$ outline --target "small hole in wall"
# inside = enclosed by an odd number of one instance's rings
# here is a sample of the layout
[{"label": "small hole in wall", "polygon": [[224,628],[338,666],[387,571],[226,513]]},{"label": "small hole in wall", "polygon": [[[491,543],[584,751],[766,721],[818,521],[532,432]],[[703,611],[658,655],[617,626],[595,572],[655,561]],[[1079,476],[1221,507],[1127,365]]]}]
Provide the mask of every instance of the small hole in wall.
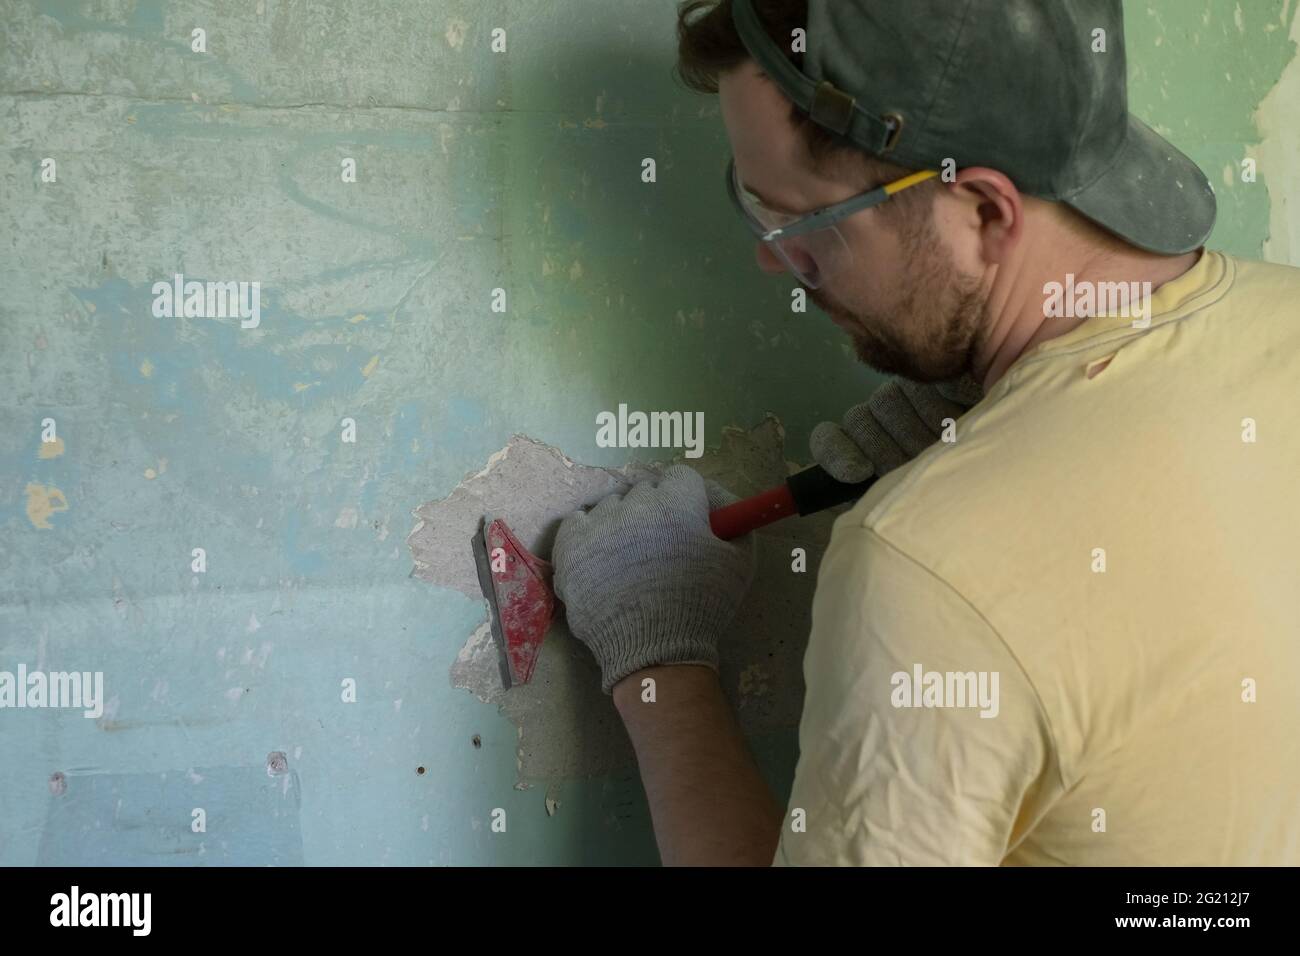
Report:
[{"label": "small hole in wall", "polygon": [[419,766],[416,771],[418,775],[422,775],[425,773],[425,769],[423,766]]},{"label": "small hole in wall", "polygon": [[471,742],[474,748],[478,749],[481,748],[482,744],[480,735],[476,734],[471,737]]}]

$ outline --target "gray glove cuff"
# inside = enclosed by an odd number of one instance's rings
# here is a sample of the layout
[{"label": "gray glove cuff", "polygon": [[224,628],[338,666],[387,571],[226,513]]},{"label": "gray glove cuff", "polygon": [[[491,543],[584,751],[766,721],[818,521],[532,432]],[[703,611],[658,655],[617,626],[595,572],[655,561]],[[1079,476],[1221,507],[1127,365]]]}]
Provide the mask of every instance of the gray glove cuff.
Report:
[{"label": "gray glove cuff", "polygon": [[[742,592],[750,582],[729,552],[733,546],[721,541],[704,542],[697,540],[681,544],[690,549],[688,563],[696,572],[695,580],[677,585],[671,578],[655,582],[649,589],[610,607],[568,611],[572,628],[582,631],[602,671],[602,690],[610,694],[614,685],[628,675],[651,666],[678,664],[699,664],[718,670],[717,641],[734,616],[734,607],[718,600],[713,595]],[[588,589],[616,591],[617,581],[612,578],[628,574],[628,567],[583,566],[581,562],[569,570],[572,577],[585,578]]]}]

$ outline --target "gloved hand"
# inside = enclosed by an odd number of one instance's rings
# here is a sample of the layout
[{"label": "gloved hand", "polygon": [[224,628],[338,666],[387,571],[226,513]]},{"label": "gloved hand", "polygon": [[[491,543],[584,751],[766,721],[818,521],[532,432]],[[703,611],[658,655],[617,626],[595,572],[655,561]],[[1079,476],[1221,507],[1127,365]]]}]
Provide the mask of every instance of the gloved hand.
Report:
[{"label": "gloved hand", "polygon": [[881,476],[912,459],[941,437],[943,418],[958,418],[983,397],[982,386],[972,376],[965,375],[943,383],[921,384],[899,377],[892,378],[879,388],[868,401],[852,407],[844,415],[842,425],[824,421],[815,427],[810,438],[810,449],[815,460],[833,477],[842,482],[854,483],[864,481],[873,475]]},{"label": "gloved hand", "polygon": [[657,480],[642,481],[622,496],[616,494],[603,499],[590,512],[567,515],[558,530],[552,555],[556,595],[564,602],[570,631],[591,649],[602,671],[602,689],[607,693],[625,676],[645,667],[670,664],[702,664],[718,670],[717,641],[741,604],[754,570],[754,543],[750,535],[733,544],[714,537],[708,522],[709,511],[737,499],[685,465],[673,465]]}]

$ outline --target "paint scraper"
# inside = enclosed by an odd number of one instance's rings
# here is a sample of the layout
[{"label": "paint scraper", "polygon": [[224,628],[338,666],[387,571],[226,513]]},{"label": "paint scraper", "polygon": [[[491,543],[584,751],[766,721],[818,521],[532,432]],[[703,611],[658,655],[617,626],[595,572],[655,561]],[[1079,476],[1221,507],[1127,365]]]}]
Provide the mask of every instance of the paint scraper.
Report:
[{"label": "paint scraper", "polygon": [[[471,540],[480,586],[488,607],[489,623],[500,657],[503,686],[508,688],[528,683],[532,677],[544,638],[554,617],[558,601],[552,588],[552,565],[527,551],[501,517],[485,515],[481,527]],[[730,540],[791,515],[805,516],[857,499],[876,481],[874,476],[863,482],[849,484],[836,481],[818,465],[789,476],[785,484],[710,512],[710,527],[719,539]]]}]

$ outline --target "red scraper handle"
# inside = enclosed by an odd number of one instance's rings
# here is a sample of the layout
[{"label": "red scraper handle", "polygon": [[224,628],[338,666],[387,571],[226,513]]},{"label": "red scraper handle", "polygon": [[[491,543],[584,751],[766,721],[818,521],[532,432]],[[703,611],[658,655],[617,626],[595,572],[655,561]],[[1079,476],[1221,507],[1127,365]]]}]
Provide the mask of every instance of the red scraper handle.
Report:
[{"label": "red scraper handle", "polygon": [[785,484],[711,512],[710,525],[713,532],[719,539],[730,540],[793,514],[805,516],[858,498],[875,482],[875,476],[863,482],[849,484],[836,481],[818,465],[788,477]]}]

